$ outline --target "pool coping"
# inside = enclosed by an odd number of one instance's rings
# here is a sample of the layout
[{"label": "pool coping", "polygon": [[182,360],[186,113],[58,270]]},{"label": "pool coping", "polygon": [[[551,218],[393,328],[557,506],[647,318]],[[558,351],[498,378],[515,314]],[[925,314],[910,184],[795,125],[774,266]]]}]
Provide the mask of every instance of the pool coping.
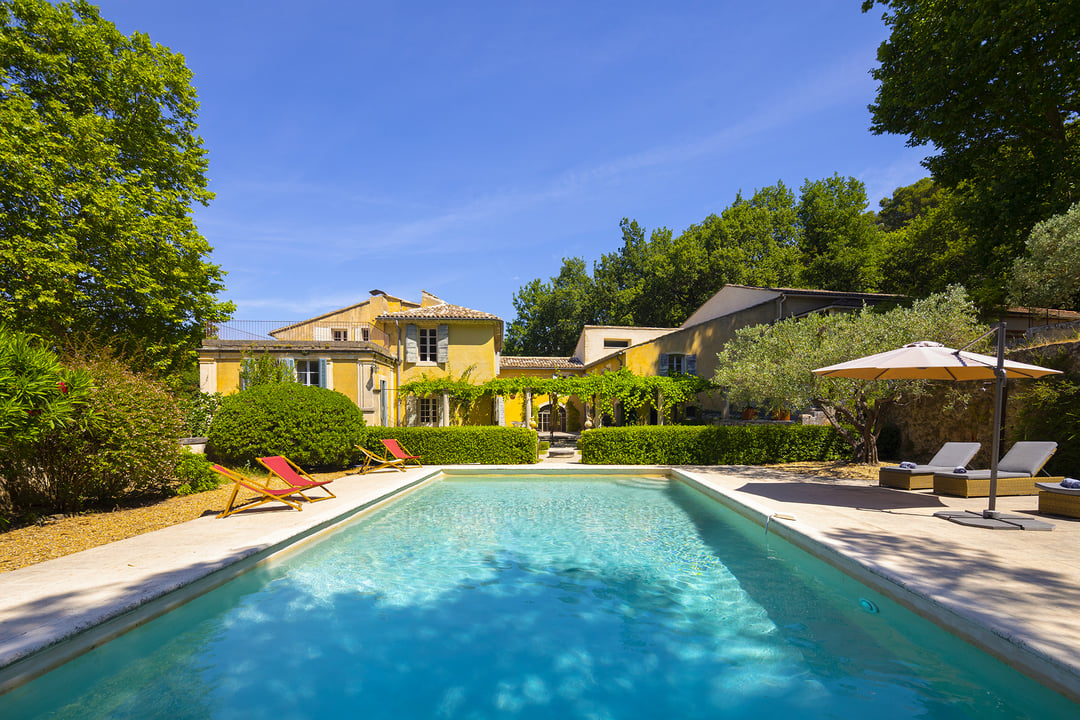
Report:
[{"label": "pool coping", "polygon": [[[0,575],[0,694],[7,691],[227,581],[270,558],[444,475],[570,474],[575,475],[636,474],[669,476],[689,483],[776,535],[844,572],[1076,702],[1080,702],[1080,658],[1072,648],[1080,647],[1080,629],[1070,629],[1074,637],[1062,639],[1052,619],[1080,609],[1080,568],[1060,582],[1075,589],[1048,618],[1009,622],[1016,612],[979,606],[968,601],[981,584],[968,587],[955,578],[928,577],[910,571],[918,566],[919,552],[874,556],[874,543],[855,544],[851,538],[871,538],[875,530],[897,534],[902,542],[950,543],[961,562],[966,548],[987,551],[987,538],[1007,535],[1020,542],[1019,534],[965,528],[927,516],[935,501],[952,508],[976,507],[986,500],[927,497],[908,491],[830,483],[815,478],[761,468],[740,467],[598,466],[546,463],[527,466],[445,466],[344,477],[334,483],[337,500],[313,503],[302,512],[265,507],[218,520],[210,514],[192,521]],[[1025,595],[1024,583],[983,604],[1002,603]],[[1025,500],[1001,498],[998,506],[1009,511],[1024,504]],[[914,512],[896,514],[871,505],[914,507]],[[1063,525],[1069,536],[1080,538],[1080,522]],[[980,556],[992,569],[1007,566],[1008,556],[995,564]],[[1050,571],[1045,569],[1022,580],[1029,584]],[[864,512],[887,512],[867,520]],[[852,498],[868,507],[850,507]],[[1002,576],[1002,584],[1021,581]],[[1057,566],[1055,555],[1043,560]],[[1055,533],[1021,533],[1051,537]]]}]

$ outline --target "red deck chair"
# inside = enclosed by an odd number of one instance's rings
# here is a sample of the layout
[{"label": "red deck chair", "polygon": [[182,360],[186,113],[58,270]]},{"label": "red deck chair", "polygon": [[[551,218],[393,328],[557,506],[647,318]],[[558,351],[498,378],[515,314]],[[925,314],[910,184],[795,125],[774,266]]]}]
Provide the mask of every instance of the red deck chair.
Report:
[{"label": "red deck chair", "polygon": [[[293,462],[282,456],[272,456],[268,457],[257,458],[258,462],[269,471],[272,478],[277,477],[290,487],[295,489],[302,497],[310,502],[318,501],[337,497],[326,487],[332,480],[316,481],[309,475]],[[309,491],[320,487],[328,496],[312,498],[306,495],[303,491]]]},{"label": "red deck chair", "polygon": [[419,467],[423,467],[418,456],[409,454],[401,447],[396,439],[382,439],[381,441],[393,457],[401,461],[406,464],[410,461],[414,462]]},{"label": "red deck chair", "polygon": [[[299,494],[298,490],[290,487],[281,489],[271,488],[256,480],[244,476],[216,464],[211,466],[214,471],[224,476],[234,483],[234,487],[224,510],[215,517],[222,518],[240,511],[256,507],[265,503],[278,501],[301,512],[302,508],[297,499],[290,497]],[[235,504],[239,491],[241,487],[253,492],[258,496],[257,501],[252,503],[246,501],[239,505]]]},{"label": "red deck chair", "polygon": [[389,467],[404,472],[404,461],[394,458],[387,458],[371,451],[361,445],[356,446],[364,457],[364,460],[360,468],[360,474],[366,474],[380,469],[385,467]]}]

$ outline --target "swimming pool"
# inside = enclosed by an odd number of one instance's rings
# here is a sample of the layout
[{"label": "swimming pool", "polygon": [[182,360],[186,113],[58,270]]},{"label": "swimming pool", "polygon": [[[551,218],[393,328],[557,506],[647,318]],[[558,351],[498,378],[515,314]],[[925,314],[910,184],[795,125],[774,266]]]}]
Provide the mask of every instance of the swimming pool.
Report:
[{"label": "swimming pool", "polygon": [[443,479],[206,595],[0,698],[1,717],[315,717],[361,714],[366,717],[852,717],[871,713],[883,717],[1074,717],[1078,707],[774,537],[680,481],[634,477],[517,478]]}]

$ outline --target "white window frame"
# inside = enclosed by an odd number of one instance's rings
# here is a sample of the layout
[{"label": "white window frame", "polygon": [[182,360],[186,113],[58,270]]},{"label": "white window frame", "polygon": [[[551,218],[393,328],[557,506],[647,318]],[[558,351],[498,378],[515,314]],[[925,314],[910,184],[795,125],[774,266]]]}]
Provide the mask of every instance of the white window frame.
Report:
[{"label": "white window frame", "polygon": [[418,358],[420,363],[436,363],[438,355],[438,335],[437,328],[426,328],[422,327],[418,329]]},{"label": "white window frame", "polygon": [[[320,375],[320,368],[321,364],[319,359],[300,359],[294,361],[294,369],[296,380],[299,384],[320,387],[325,386]],[[310,381],[314,376],[314,382]]]},{"label": "white window frame", "polygon": [[418,424],[422,426],[438,426],[439,418],[439,398],[434,398],[420,397],[417,403],[417,416]]},{"label": "white window frame", "polygon": [[685,354],[675,353],[669,353],[667,359],[668,363],[667,368],[667,375],[670,376],[677,374],[685,374]]},{"label": "white window frame", "polygon": [[348,330],[344,328],[331,328],[332,341],[337,342],[343,342],[348,340]]}]

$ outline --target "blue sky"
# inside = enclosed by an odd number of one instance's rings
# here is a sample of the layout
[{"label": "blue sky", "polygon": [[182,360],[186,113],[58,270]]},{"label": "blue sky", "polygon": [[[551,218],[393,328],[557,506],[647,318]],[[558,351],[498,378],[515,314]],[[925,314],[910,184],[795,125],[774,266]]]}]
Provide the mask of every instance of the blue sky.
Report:
[{"label": "blue sky", "polygon": [[730,205],[740,189],[746,194],[781,180],[791,187],[838,172],[864,181],[874,209],[879,199],[927,174],[920,165],[925,149],[905,147],[903,137],[871,135],[869,129],[876,47],[888,36],[878,10],[863,15],[859,0],[760,0],[756,2],[514,2],[188,0],[182,3],[99,0],[102,15],[127,33],[138,30],[185,56],[201,100],[200,131],[209,154],[212,204],[195,212],[200,230],[214,248],[212,260],[227,271],[225,297],[237,303],[237,320],[297,320],[362,301],[374,287],[416,301],[423,288],[451,302],[514,319],[513,295],[528,280],[556,275],[565,256],[581,256],[590,262],[620,247],[620,218],[633,218],[646,228],[669,227],[677,233]]}]

